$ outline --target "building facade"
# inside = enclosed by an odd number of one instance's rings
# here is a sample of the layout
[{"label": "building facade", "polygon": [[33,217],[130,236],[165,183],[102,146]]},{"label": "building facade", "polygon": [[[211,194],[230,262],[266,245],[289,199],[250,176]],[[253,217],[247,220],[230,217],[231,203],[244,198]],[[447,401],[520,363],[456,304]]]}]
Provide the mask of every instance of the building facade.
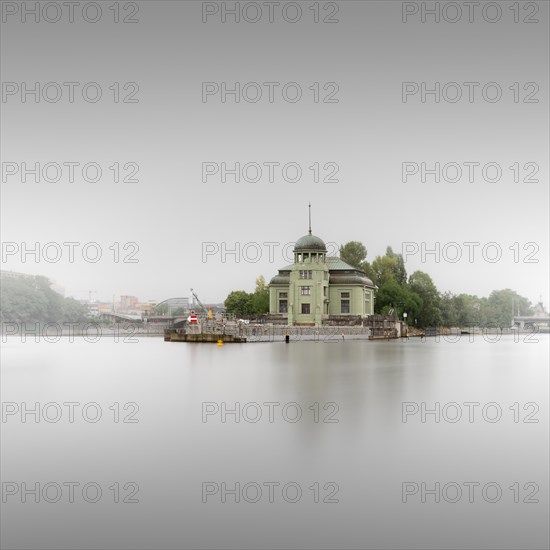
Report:
[{"label": "building facade", "polygon": [[374,313],[375,286],[364,272],[349,265],[339,258],[327,256],[326,246],[322,239],[311,234],[311,228],[309,234],[302,237],[296,242],[294,250],[294,263],[279,270],[278,274],[272,278],[269,285],[270,303],[270,313],[286,317],[288,325],[320,325],[331,316],[358,316],[365,317]]}]

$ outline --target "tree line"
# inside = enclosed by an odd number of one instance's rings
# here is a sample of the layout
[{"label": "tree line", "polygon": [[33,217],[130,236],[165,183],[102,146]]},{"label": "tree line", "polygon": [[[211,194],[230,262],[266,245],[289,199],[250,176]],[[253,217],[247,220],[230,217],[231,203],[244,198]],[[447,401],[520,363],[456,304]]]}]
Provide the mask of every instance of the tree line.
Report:
[{"label": "tree line", "polygon": [[33,322],[46,323],[85,322],[88,318],[88,308],[73,298],[66,298],[52,289],[49,279],[43,276],[28,276],[30,277],[2,278],[0,289],[0,321],[5,322],[29,323]]},{"label": "tree line", "polygon": [[252,317],[262,315],[269,313],[269,291],[263,275],[256,278],[256,285],[254,293],[249,293],[243,290],[233,291],[229,294],[224,303],[227,312],[232,313],[240,317]]},{"label": "tree line", "polygon": [[375,313],[386,314],[392,309],[400,318],[405,311],[408,315],[407,320],[409,325],[416,325],[420,327],[433,326],[484,326],[511,327],[513,314],[528,315],[532,314],[532,306],[528,299],[519,295],[511,289],[495,290],[487,297],[465,294],[441,293],[429,275],[422,271],[416,271],[408,276],[402,254],[395,253],[388,245],[385,255],[376,257],[370,264],[367,260],[367,250],[361,242],[352,241],[340,247],[340,258],[347,263],[365,272],[377,287],[375,303]]}]

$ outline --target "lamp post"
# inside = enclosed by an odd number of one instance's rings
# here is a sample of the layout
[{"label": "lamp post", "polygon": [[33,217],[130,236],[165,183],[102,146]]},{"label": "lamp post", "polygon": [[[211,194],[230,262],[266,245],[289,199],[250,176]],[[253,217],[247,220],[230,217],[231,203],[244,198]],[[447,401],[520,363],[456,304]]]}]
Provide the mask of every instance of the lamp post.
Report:
[{"label": "lamp post", "polygon": [[[396,302],[392,305],[394,305],[396,309],[397,310],[398,310],[400,306],[405,306],[405,303],[403,302]],[[398,311],[396,311],[396,315],[399,319],[399,315]]]}]

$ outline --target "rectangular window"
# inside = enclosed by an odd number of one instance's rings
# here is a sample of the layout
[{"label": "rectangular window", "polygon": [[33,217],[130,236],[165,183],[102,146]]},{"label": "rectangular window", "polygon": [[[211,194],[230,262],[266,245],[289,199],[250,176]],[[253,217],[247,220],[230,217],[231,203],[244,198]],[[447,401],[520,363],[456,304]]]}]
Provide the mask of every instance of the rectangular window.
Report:
[{"label": "rectangular window", "polygon": [[301,289],[301,295],[311,295],[311,287],[309,286],[302,286]]},{"label": "rectangular window", "polygon": [[348,300],[341,300],[341,313],[344,314],[349,314],[350,312],[350,301]]},{"label": "rectangular window", "polygon": [[288,307],[287,300],[279,300],[279,313],[287,313],[288,311]]},{"label": "rectangular window", "polygon": [[280,292],[279,294],[279,298],[282,299],[286,299],[288,297],[288,293],[286,292]]},{"label": "rectangular window", "polygon": [[349,299],[350,297],[350,293],[348,292],[341,292],[341,298],[344,299]]},{"label": "rectangular window", "polygon": [[308,279],[312,279],[312,271],[310,270],[306,273],[308,274],[307,277]]},{"label": "rectangular window", "polygon": [[301,305],[301,313],[304,314],[310,314],[310,304],[308,303],[304,303],[302,304]]}]

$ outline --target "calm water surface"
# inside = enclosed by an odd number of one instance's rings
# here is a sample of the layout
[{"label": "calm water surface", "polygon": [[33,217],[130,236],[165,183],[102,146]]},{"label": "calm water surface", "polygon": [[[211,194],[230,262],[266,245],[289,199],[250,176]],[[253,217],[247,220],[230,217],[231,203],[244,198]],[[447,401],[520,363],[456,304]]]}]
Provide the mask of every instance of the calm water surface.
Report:
[{"label": "calm water surface", "polygon": [[[9,337],[2,347],[1,394],[5,416],[2,422],[2,548],[548,548],[548,451],[549,335],[523,336],[517,341],[510,335],[492,344],[477,335],[472,343],[465,335],[459,342],[429,341],[263,343],[225,346],[166,343],[157,338],[143,338],[132,344],[105,338],[99,341],[22,342]],[[420,412],[439,407],[440,418]],[[74,403],[74,422],[70,421],[68,401]],[[77,483],[71,503],[69,482]],[[22,493],[39,487],[39,494],[27,493],[24,503]],[[39,418],[28,411],[37,405]]]}]

